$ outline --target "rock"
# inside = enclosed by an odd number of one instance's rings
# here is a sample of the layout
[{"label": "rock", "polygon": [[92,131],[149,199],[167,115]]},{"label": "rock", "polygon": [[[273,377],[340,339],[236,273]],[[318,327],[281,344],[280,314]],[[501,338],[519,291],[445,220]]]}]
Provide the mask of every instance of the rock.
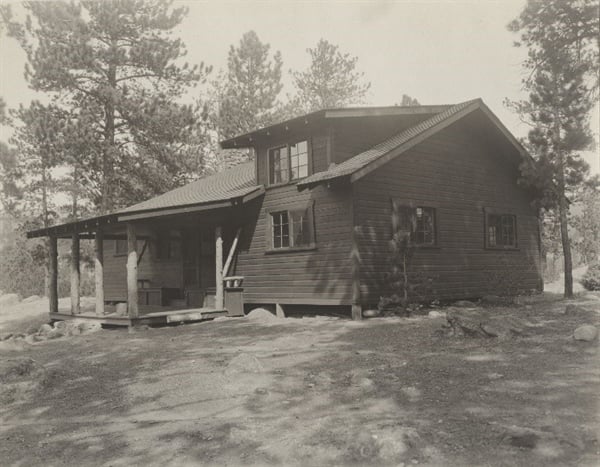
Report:
[{"label": "rock", "polygon": [[4,334],[0,334],[0,341],[5,341],[12,338],[15,335],[12,333],[2,333]]},{"label": "rock", "polygon": [[65,333],[64,334],[64,329],[58,328],[53,328],[47,335],[47,339],[54,339],[64,337]]},{"label": "rock", "polygon": [[477,306],[474,302],[467,300],[458,300],[452,304],[453,306],[463,308],[473,308]]},{"label": "rock", "polygon": [[102,325],[98,322],[92,321],[81,321],[79,322],[75,322],[74,324],[79,330],[81,334],[87,334],[95,332],[100,330]]},{"label": "rock", "polygon": [[0,296],[0,308],[11,306],[19,303],[19,295],[15,294],[10,293],[12,294],[7,294]]},{"label": "rock", "polygon": [[374,389],[375,389],[375,383],[369,378],[364,377],[366,378],[362,378],[358,383],[358,386],[365,391],[370,391]]},{"label": "rock", "polygon": [[26,328],[25,333],[26,335],[37,334],[39,330],[39,327],[36,325],[30,325]]},{"label": "rock", "polygon": [[260,373],[264,372],[264,367],[258,359],[254,356],[242,353],[232,359],[227,366],[224,372],[227,375],[238,373]]},{"label": "rock", "polygon": [[269,311],[263,308],[256,308],[246,315],[247,319],[254,321],[261,322],[266,322],[279,320],[279,318]]},{"label": "rock", "polygon": [[34,339],[35,335],[34,334],[30,334],[26,336],[24,340],[26,340],[24,341],[29,344],[33,344],[37,341]]},{"label": "rock", "polygon": [[367,309],[362,312],[362,316],[367,318],[376,317],[380,316],[380,311],[377,309]]},{"label": "rock", "polygon": [[481,337],[490,337],[481,329],[481,324],[487,322],[485,314],[478,310],[449,309],[446,316],[447,321],[453,331],[453,335],[458,336]]},{"label": "rock", "polygon": [[64,331],[67,329],[67,322],[65,321],[56,321],[54,324],[54,329],[58,329]]},{"label": "rock", "polygon": [[122,302],[121,303],[117,303],[115,307],[115,312],[117,316],[127,316],[127,304]]},{"label": "rock", "polygon": [[43,336],[47,336],[53,329],[53,328],[51,325],[47,324],[43,324],[39,329],[38,334]]},{"label": "rock", "polygon": [[428,317],[433,319],[436,318],[444,318],[446,317],[446,313],[434,310],[428,313]]},{"label": "rock", "polygon": [[24,303],[29,303],[40,300],[40,297],[36,295],[33,295],[26,298],[21,302]]},{"label": "rock", "polygon": [[260,387],[262,388],[257,388],[255,391],[255,393],[260,395],[264,395],[268,394],[268,390],[265,388],[264,388]]},{"label": "rock", "polygon": [[481,298],[482,302],[488,304],[498,304],[503,303],[503,301],[500,296],[489,294],[491,295],[486,295]]},{"label": "rock", "polygon": [[490,323],[483,323],[485,324],[481,324],[481,328],[488,336],[493,337],[498,337],[504,332],[500,328]]},{"label": "rock", "polygon": [[543,433],[529,428],[515,426],[511,426],[506,429],[503,438],[506,443],[519,448],[523,448],[534,449],[542,437]]},{"label": "rock", "polygon": [[595,326],[589,325],[584,325],[575,329],[573,336],[575,340],[585,341],[589,342],[595,340],[598,336],[598,330]]}]

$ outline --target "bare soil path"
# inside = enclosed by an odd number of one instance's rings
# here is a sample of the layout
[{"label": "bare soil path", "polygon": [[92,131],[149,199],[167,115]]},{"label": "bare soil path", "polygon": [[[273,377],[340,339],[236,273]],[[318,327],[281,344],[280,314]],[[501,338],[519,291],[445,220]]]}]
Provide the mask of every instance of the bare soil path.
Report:
[{"label": "bare soil path", "polygon": [[104,330],[97,333],[38,343],[20,348],[0,343],[0,361],[31,358],[35,363],[15,376],[7,375],[0,391],[0,464],[5,465],[260,465],[484,465],[494,466],[599,465],[599,431],[600,373],[597,342],[575,342],[571,333],[580,324],[600,324],[600,295],[588,294],[577,298],[578,312],[564,316],[565,302],[550,294],[530,299],[518,306],[493,308],[495,314],[520,317],[531,324],[523,336],[500,339],[452,338],[439,331],[445,318],[380,318],[356,322],[333,318],[312,318],[254,322],[244,318],[129,333],[125,330]]}]

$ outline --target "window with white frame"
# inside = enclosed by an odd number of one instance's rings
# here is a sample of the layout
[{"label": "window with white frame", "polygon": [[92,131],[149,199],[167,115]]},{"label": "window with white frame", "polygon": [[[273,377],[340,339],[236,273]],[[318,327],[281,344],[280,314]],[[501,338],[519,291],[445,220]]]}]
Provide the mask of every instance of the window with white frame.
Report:
[{"label": "window with white frame", "polygon": [[276,249],[300,247],[306,247],[314,244],[314,238],[312,216],[312,208],[298,209],[276,211],[270,213],[271,221],[271,248]]},{"label": "window with white frame", "polygon": [[269,184],[273,185],[285,183],[289,181],[303,178],[308,176],[308,145],[307,141],[300,141],[290,145],[285,145],[270,149],[268,153],[269,171]]}]

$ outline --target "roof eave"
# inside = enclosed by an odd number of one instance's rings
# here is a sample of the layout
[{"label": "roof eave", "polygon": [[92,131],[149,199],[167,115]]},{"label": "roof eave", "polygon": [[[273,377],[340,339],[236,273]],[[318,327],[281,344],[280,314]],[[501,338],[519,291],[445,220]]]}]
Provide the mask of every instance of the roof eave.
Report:
[{"label": "roof eave", "polygon": [[94,231],[103,226],[117,224],[130,221],[155,218],[159,217],[231,207],[246,203],[262,195],[265,191],[264,186],[257,186],[256,189],[246,194],[226,199],[202,203],[195,203],[183,206],[174,206],[156,209],[142,210],[109,214],[79,221],[56,225],[46,228],[26,232],[27,238],[48,237],[65,237],[77,233]]}]

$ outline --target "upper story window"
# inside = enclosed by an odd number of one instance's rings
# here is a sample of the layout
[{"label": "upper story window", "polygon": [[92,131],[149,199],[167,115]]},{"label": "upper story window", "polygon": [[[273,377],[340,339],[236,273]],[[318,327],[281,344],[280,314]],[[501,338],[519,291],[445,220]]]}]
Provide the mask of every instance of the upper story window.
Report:
[{"label": "upper story window", "polygon": [[500,214],[487,212],[485,221],[486,227],[486,246],[490,248],[516,248],[517,244],[516,237],[516,216],[511,214]]},{"label": "upper story window", "polygon": [[269,184],[279,184],[298,179],[308,176],[308,146],[307,141],[299,141],[294,144],[282,146],[270,149],[268,154],[269,170]]},{"label": "upper story window", "polygon": [[408,232],[411,244],[416,245],[434,246],[437,244],[436,231],[436,210],[432,207],[416,206],[418,207],[408,206],[404,206],[393,202],[393,224],[394,232],[401,231]]}]

